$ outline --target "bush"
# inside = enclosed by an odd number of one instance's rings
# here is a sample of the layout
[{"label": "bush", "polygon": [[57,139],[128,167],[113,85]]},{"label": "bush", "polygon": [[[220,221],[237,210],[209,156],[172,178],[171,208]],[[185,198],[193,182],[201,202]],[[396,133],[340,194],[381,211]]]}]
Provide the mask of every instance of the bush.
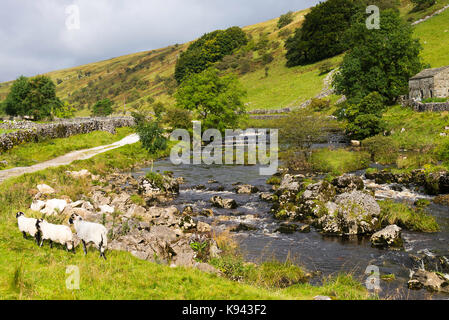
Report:
[{"label": "bush", "polygon": [[155,114],[156,118],[156,119],[161,120],[162,118],[162,116],[165,111],[165,107],[163,103],[162,102],[158,102],[153,106],[153,110]]},{"label": "bush", "polygon": [[377,162],[383,164],[383,165],[392,164],[397,160],[399,153],[399,148],[397,142],[393,138],[381,135],[377,135],[363,140],[362,145],[363,149],[369,153],[373,162]]},{"label": "bush", "polygon": [[310,108],[315,111],[322,111],[328,109],[330,106],[330,102],[329,100],[313,98],[311,101]]},{"label": "bush", "polygon": [[291,11],[287,13],[280,16],[277,25],[278,29],[281,29],[286,26],[292,22],[293,22],[293,14],[295,14]]},{"label": "bush", "polygon": [[273,55],[270,53],[264,53],[262,56],[261,60],[263,65],[266,65],[272,62],[274,59]]},{"label": "bush", "polygon": [[113,107],[112,109],[113,103],[113,102],[107,98],[106,98],[95,103],[95,104],[92,109],[92,115],[95,116],[107,116],[113,113]]},{"label": "bush", "polygon": [[321,75],[323,75],[329,73],[331,70],[332,72],[333,67],[332,63],[328,61],[325,61],[325,62],[321,64],[319,68],[320,74]]},{"label": "bush", "polygon": [[161,150],[165,150],[167,146],[167,141],[163,134],[163,130],[159,126],[158,122],[144,122],[137,127],[137,132],[140,138],[143,147],[151,153],[155,153],[157,151]]},{"label": "bush", "polygon": [[436,3],[436,0],[411,0],[411,1],[415,6],[412,11],[412,12],[421,11],[426,9],[432,6]]},{"label": "bush", "polygon": [[165,115],[163,119],[163,122],[170,125],[173,129],[183,129],[190,130],[192,127],[192,116],[190,111],[185,109],[174,107],[170,107],[166,109],[166,111]]},{"label": "bush", "polygon": [[358,116],[355,120],[347,125],[346,130],[349,135],[353,138],[358,140],[362,140],[369,137],[376,135],[383,132],[386,127],[386,123],[379,117],[373,114],[363,114]]}]

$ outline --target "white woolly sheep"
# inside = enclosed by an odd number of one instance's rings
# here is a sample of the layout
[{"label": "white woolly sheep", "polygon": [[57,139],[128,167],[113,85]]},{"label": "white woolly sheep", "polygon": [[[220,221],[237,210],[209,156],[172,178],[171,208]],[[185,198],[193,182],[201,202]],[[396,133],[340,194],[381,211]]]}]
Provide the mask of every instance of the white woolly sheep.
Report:
[{"label": "white woolly sheep", "polygon": [[27,234],[28,234],[36,239],[36,242],[39,246],[39,235],[40,235],[36,227],[36,225],[37,219],[33,218],[29,218],[25,217],[23,212],[17,212],[16,216],[18,223],[18,227],[19,229],[22,233],[24,238],[27,239]]},{"label": "white woolly sheep", "polygon": [[86,244],[91,242],[95,244],[98,248],[100,252],[100,257],[102,257],[106,260],[105,252],[107,245],[107,229],[101,224],[84,221],[81,216],[74,213],[70,216],[69,223],[74,225],[77,235],[81,240],[83,244],[83,249],[86,256],[87,252]]},{"label": "white woolly sheep", "polygon": [[36,223],[36,227],[41,235],[41,239],[40,246],[42,247],[44,240],[49,240],[51,249],[53,246],[53,242],[55,242],[66,246],[67,251],[71,250],[75,253],[73,234],[69,226],[61,225],[57,225],[49,223],[42,219],[38,219]]}]

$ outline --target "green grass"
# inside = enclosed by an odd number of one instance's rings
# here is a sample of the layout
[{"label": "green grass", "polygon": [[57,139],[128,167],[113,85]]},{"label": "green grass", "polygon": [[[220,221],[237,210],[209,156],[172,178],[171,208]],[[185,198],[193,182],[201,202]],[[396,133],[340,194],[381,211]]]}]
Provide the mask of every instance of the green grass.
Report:
[{"label": "green grass", "polygon": [[[427,21],[417,25],[414,31],[414,36],[420,39],[420,43],[424,47],[421,55],[425,63],[429,63],[433,68],[449,65],[449,10],[447,10],[439,15],[434,17]],[[442,4],[443,3],[448,4],[449,1],[446,0],[437,2]],[[433,13],[437,9],[432,9]]]},{"label": "green grass", "polygon": [[312,154],[310,162],[314,170],[321,172],[330,173],[336,175],[340,175],[348,172],[352,172],[358,170],[363,169],[368,167],[370,162],[370,158],[368,154],[364,152],[354,152],[343,149],[339,149],[333,150],[326,148],[322,148],[324,149],[315,150]]},{"label": "green grass", "polygon": [[439,227],[434,217],[426,213],[423,209],[417,208],[410,208],[407,204],[395,202],[391,200],[387,200],[378,202],[381,208],[380,222],[384,226],[395,224],[408,230],[424,232],[435,232],[439,231]]},{"label": "green grass", "polygon": [[[98,258],[98,253],[91,250],[86,258],[78,247],[76,255],[64,252],[60,247],[50,249],[47,244],[42,248],[38,248],[33,241],[23,239],[16,226],[15,211],[22,210],[30,214],[29,206],[32,200],[30,190],[40,183],[49,183],[56,189],[56,196],[67,195],[73,200],[77,200],[85,193],[91,182],[84,179],[75,180],[64,173],[68,170],[86,169],[96,174],[104,174],[113,170],[128,170],[138,164],[167,154],[167,151],[154,155],[149,155],[142,147],[140,142],[113,150],[84,161],[76,161],[70,165],[53,168],[7,180],[1,184],[0,193],[0,285],[0,297],[4,299],[255,299],[311,299],[316,295],[326,292],[335,294],[335,298],[364,299],[368,297],[367,291],[349,276],[341,283],[341,278],[328,282],[322,287],[315,287],[305,284],[283,289],[243,284],[188,268],[172,268],[140,260],[125,252],[109,251],[107,261]],[[65,283],[67,276],[66,267],[73,264],[79,268],[81,277],[80,290],[71,291],[66,289]],[[295,275],[296,269],[288,267],[290,275]],[[272,275],[275,271],[271,266],[266,273]]]},{"label": "green grass", "polygon": [[122,128],[117,128],[117,132],[115,135],[104,131],[95,131],[90,133],[75,135],[67,138],[49,139],[34,143],[28,143],[16,146],[13,148],[5,152],[0,154],[0,160],[6,160],[9,164],[4,168],[9,168],[23,166],[29,166],[52,159],[70,152],[72,151],[86,149],[113,143],[122,139],[128,135],[134,132],[133,128],[126,127]]}]

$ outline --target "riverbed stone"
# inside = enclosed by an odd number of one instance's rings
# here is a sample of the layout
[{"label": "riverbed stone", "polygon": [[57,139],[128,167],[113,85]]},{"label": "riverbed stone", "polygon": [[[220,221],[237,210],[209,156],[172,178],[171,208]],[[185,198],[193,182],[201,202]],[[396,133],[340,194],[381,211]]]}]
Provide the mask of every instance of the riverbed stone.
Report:
[{"label": "riverbed stone", "polygon": [[210,201],[215,207],[226,209],[236,209],[238,206],[235,200],[233,199],[223,199],[223,198],[219,196],[215,196],[211,198]]},{"label": "riverbed stone", "polygon": [[408,283],[408,287],[411,289],[419,289],[424,288],[430,291],[435,292],[440,292],[449,293],[449,275],[444,276],[436,273],[423,270],[418,270],[413,272],[411,278]]},{"label": "riverbed stone", "polygon": [[247,184],[243,185],[241,185],[237,186],[234,190],[239,194],[251,194],[256,193],[259,191],[257,187]]},{"label": "riverbed stone", "polygon": [[373,234],[370,239],[373,246],[378,247],[402,247],[403,243],[401,236],[402,229],[396,225],[391,225]]},{"label": "riverbed stone", "polygon": [[281,223],[277,229],[276,228],[276,232],[279,232],[285,234],[291,234],[297,232],[299,227],[297,224],[291,223]]},{"label": "riverbed stone", "polygon": [[335,186],[337,193],[339,194],[351,192],[354,190],[363,190],[364,188],[364,183],[361,177],[353,175],[346,174],[336,178],[332,180],[332,185]]}]

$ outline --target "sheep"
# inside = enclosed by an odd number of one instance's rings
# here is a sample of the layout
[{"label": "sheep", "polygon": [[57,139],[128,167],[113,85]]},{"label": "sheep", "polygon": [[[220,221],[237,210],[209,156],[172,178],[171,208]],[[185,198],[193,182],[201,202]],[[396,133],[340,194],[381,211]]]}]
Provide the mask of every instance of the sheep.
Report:
[{"label": "sheep", "polygon": [[22,233],[24,238],[27,239],[27,234],[32,235],[30,236],[35,237],[36,242],[39,246],[39,240],[40,234],[37,229],[36,226],[37,219],[33,218],[29,218],[25,217],[23,212],[17,212],[16,216],[18,223],[18,227],[19,229]]},{"label": "sheep", "polygon": [[42,219],[38,219],[36,223],[36,228],[41,234],[41,238],[40,247],[42,247],[44,240],[49,240],[51,249],[53,246],[53,242],[60,243],[61,245],[65,245],[67,251],[72,250],[75,254],[75,248],[74,243],[73,234],[69,226],[61,225],[57,225],[49,223]]},{"label": "sheep", "polygon": [[106,261],[105,251],[107,244],[107,229],[101,224],[84,221],[80,215],[73,213],[69,220],[69,224],[73,224],[75,228],[78,237],[82,240],[84,253],[87,255],[87,251],[86,244],[92,242],[97,246],[100,252],[100,258],[103,257]]}]

